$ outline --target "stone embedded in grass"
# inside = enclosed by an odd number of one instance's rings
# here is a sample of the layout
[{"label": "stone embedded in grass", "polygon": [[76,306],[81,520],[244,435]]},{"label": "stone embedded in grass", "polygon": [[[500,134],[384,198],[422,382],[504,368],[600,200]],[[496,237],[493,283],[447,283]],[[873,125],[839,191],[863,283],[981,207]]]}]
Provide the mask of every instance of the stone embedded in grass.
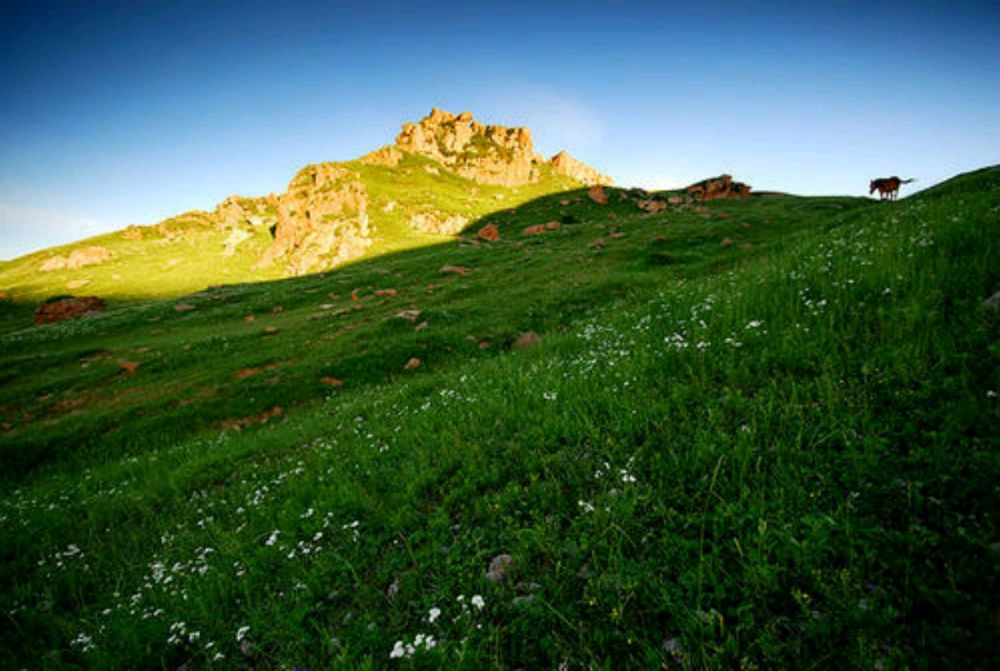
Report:
[{"label": "stone embedded in grass", "polygon": [[511,555],[504,553],[494,557],[491,561],[486,576],[487,579],[497,583],[503,583],[507,581],[507,572],[514,561]]},{"label": "stone embedded in grass", "polygon": [[725,237],[721,242],[722,245],[725,246],[731,245],[733,242],[732,238],[728,237]]},{"label": "stone embedded in grass", "polygon": [[410,370],[419,368],[423,364],[419,358],[413,357],[408,360],[403,369]]},{"label": "stone embedded in grass", "polygon": [[560,222],[552,220],[548,222],[544,225],[546,230],[551,231],[560,230],[561,226]]},{"label": "stone embedded in grass", "polygon": [[68,319],[89,315],[105,308],[107,303],[101,298],[94,296],[75,297],[69,296],[52,298],[36,308],[34,315],[34,322],[39,325],[58,322]]},{"label": "stone embedded in grass", "polygon": [[547,231],[545,225],[541,224],[529,226],[522,230],[522,235],[534,235],[543,234]]},{"label": "stone embedded in grass", "polygon": [[486,241],[496,241],[500,239],[500,235],[498,227],[493,224],[487,224],[480,229],[475,235],[480,239]]},{"label": "stone embedded in grass", "polygon": [[186,303],[179,303],[175,304],[173,309],[177,312],[182,312],[191,311],[196,309],[196,307],[190,304]]},{"label": "stone embedded in grass", "polygon": [[533,331],[528,331],[520,334],[515,340],[511,346],[515,349],[524,349],[533,346],[541,341],[541,336],[537,333]]},{"label": "stone embedded in grass", "polygon": [[334,387],[339,387],[343,385],[344,381],[340,379],[330,376],[325,376],[320,378],[320,382],[327,386]]},{"label": "stone embedded in grass", "polygon": [[419,318],[421,314],[421,310],[412,309],[397,312],[395,316],[400,319],[411,321],[415,321]]},{"label": "stone embedded in grass", "polygon": [[597,204],[604,205],[608,205],[608,198],[606,193],[602,186],[598,185],[593,185],[588,190],[588,197]]},{"label": "stone embedded in grass", "polygon": [[609,237],[613,239],[620,239],[626,236],[625,235],[624,233],[619,231],[614,232],[610,233]]},{"label": "stone embedded in grass", "polygon": [[244,321],[248,323],[251,323],[255,321],[255,317],[253,314],[249,314],[244,317]]},{"label": "stone embedded in grass", "polygon": [[592,249],[601,249],[606,245],[606,241],[602,238],[598,238],[592,242],[588,246]]},{"label": "stone embedded in grass", "polygon": [[354,301],[359,301],[360,299],[360,289],[354,289],[351,293],[351,300]]},{"label": "stone embedded in grass", "polygon": [[441,268],[439,272],[443,274],[457,274],[464,277],[468,275],[471,270],[471,268],[464,266],[450,265],[446,265]]},{"label": "stone embedded in grass", "polygon": [[124,359],[119,359],[118,364],[122,372],[126,375],[132,375],[136,373],[142,363]]},{"label": "stone embedded in grass", "polygon": [[418,324],[414,327],[416,331],[420,331],[425,329],[429,326],[427,321],[422,321],[422,322]]},{"label": "stone embedded in grass", "polygon": [[1000,292],[999,290],[985,300],[983,304],[984,308],[989,312],[993,314],[1000,314]]},{"label": "stone embedded in grass", "polygon": [[378,296],[388,297],[397,296],[399,292],[397,290],[389,288],[390,289],[380,289],[373,292]]},{"label": "stone embedded in grass", "polygon": [[271,335],[278,333],[278,328],[274,326],[267,326],[264,330],[265,333]]}]

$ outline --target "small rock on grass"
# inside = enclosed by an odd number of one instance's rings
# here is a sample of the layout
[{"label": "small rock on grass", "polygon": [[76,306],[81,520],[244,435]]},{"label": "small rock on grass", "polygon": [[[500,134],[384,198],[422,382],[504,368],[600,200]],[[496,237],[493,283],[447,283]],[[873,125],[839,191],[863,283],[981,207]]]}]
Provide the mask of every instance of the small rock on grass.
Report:
[{"label": "small rock on grass", "polygon": [[533,331],[528,331],[522,333],[517,337],[512,345],[513,349],[523,349],[534,345],[541,341],[541,336]]},{"label": "small rock on grass", "polygon": [[118,364],[120,368],[125,375],[131,375],[135,374],[142,363],[124,359],[119,359]]},{"label": "small rock on grass", "polygon": [[506,573],[514,561],[511,555],[504,553],[494,557],[491,561],[486,576],[487,579],[497,583],[504,583],[507,579]]},{"label": "small rock on grass", "polygon": [[471,269],[465,266],[456,266],[448,265],[444,266],[440,269],[440,273],[445,274],[457,274],[461,276],[467,276]]},{"label": "small rock on grass", "polygon": [[325,376],[320,378],[320,382],[327,386],[334,387],[339,387],[343,385],[344,381],[340,379],[330,376]]},{"label": "small rock on grass", "polygon": [[403,369],[410,370],[418,368],[423,364],[419,358],[413,357],[408,360]]}]

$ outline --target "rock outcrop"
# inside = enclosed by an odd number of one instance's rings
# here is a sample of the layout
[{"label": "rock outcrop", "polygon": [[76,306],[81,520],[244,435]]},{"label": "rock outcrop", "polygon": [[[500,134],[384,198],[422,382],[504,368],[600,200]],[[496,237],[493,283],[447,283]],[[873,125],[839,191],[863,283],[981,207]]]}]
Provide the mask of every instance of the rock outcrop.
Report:
[{"label": "rock outcrop", "polygon": [[368,198],[365,186],[358,175],[335,163],[308,165],[294,177],[287,192],[277,197],[277,222],[272,243],[261,256],[259,266],[266,267],[282,259],[286,263],[290,272],[296,275],[319,271],[361,256],[372,242],[367,212]]},{"label": "rock outcrop", "polygon": [[37,325],[53,323],[94,313],[106,307],[106,302],[101,298],[94,296],[75,297],[71,296],[64,296],[51,299],[35,308],[34,321]]},{"label": "rock outcrop", "polygon": [[536,181],[542,176],[542,166],[548,166],[554,173],[568,176],[585,184],[611,184],[612,180],[563,152],[558,153],[548,162],[535,151],[530,130],[524,127],[507,127],[496,125],[485,125],[475,120],[469,111],[456,115],[434,107],[428,116],[415,123],[405,123],[396,139],[396,147],[400,150],[419,154],[437,161],[461,175],[481,183],[512,187]]},{"label": "rock outcrop", "polygon": [[687,187],[686,191],[688,195],[699,199],[736,198],[745,198],[750,195],[751,187],[745,183],[733,181],[732,175],[724,174],[717,177],[707,179]]},{"label": "rock outcrop", "polygon": [[555,173],[567,176],[586,185],[610,185],[614,182],[610,177],[600,174],[596,169],[581,162],[574,158],[565,151],[561,151],[550,159],[549,164]]},{"label": "rock outcrop", "polygon": [[85,266],[101,264],[111,259],[111,254],[106,248],[98,246],[89,246],[73,250],[68,256],[57,255],[48,259],[39,267],[40,271],[47,272],[65,269],[78,269]]}]

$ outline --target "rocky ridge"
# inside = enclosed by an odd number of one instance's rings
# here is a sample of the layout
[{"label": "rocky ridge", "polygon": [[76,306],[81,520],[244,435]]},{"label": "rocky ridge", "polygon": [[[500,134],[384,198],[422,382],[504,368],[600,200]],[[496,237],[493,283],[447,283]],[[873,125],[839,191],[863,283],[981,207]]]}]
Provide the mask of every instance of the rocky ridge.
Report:
[{"label": "rocky ridge", "polygon": [[[194,243],[206,229],[228,232],[222,244],[221,256],[234,256],[242,244],[267,232],[270,240],[258,255],[256,265],[261,268],[278,266],[293,276],[321,271],[362,256],[374,241],[375,225],[369,221],[369,194],[361,175],[347,163],[333,162],[307,165],[295,175],[284,193],[257,197],[229,196],[212,211],[192,211],[164,220],[151,229],[167,242],[183,240]],[[528,128],[481,124],[468,111],[457,115],[435,108],[419,122],[404,124],[394,143],[358,158],[360,164],[396,167],[410,153],[437,161],[446,169],[483,185],[513,187],[540,181],[547,173],[570,177],[586,186],[611,184],[612,180],[562,151],[548,160],[534,150],[531,132]],[[428,211],[404,213],[410,229],[422,233],[456,235],[471,221],[460,213]],[[45,271],[73,269],[110,260],[110,254],[104,248],[87,248],[45,260],[39,269]],[[144,228],[131,226],[121,234],[127,240],[144,240]],[[440,175],[440,169],[431,163],[424,168],[431,175]]]}]

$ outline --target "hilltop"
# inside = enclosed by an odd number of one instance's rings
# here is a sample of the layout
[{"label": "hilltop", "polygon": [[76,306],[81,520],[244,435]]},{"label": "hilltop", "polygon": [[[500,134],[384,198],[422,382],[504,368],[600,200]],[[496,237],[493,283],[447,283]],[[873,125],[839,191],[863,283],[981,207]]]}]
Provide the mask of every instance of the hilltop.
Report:
[{"label": "hilltop", "polygon": [[515,207],[537,197],[586,185],[607,185],[613,181],[562,151],[547,160],[535,152],[529,128],[480,124],[469,112],[456,115],[435,108],[417,123],[405,123],[395,142],[355,160],[306,165],[293,176],[285,193],[254,197],[230,195],[210,211],[188,211],[151,226],[132,226],[118,232],[31,254],[0,267],[0,289],[36,301],[51,295],[84,290],[104,296],[167,295],[196,290],[209,285],[259,280],[316,272],[393,251],[432,244],[456,235],[475,219],[498,210]]},{"label": "hilltop", "polygon": [[[680,195],[583,185],[532,159],[540,181],[511,186],[481,183],[454,172],[480,164],[457,158],[450,164],[392,146],[365,160],[300,172],[301,187],[351,184],[338,170],[361,173],[369,215],[387,214],[366,254],[345,265],[297,277],[151,294],[149,284],[89,317],[34,327],[31,301],[2,301],[0,316],[0,605],[9,624],[0,631],[5,666],[59,668],[800,668],[997,667],[997,446],[1000,320],[989,299],[1000,289],[1000,256],[996,252],[1000,167],[970,173],[892,204],[857,198],[763,196],[689,203]],[[469,204],[461,234],[425,234],[429,243],[369,256],[391,223],[410,236],[408,220],[389,201],[444,211],[457,201]],[[346,187],[341,214],[356,223],[360,192]],[[264,232],[246,267],[279,240]],[[150,236],[151,248],[183,248]]]}]

